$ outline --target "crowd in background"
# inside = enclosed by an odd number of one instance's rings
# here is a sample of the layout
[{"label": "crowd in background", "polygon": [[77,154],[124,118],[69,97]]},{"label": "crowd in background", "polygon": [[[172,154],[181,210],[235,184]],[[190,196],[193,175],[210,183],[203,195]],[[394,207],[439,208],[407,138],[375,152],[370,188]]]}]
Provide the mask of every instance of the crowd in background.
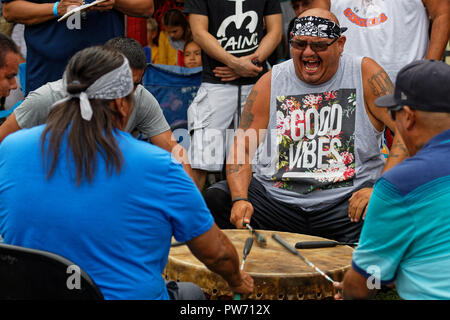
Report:
[{"label": "crowd in background", "polygon": [[[139,18],[131,16],[125,16],[126,36],[138,41],[142,46],[146,54],[148,63],[168,65],[175,65],[189,68],[193,68],[202,66],[200,46],[194,42],[189,24],[189,14],[183,13],[184,5],[184,0],[154,0],[154,13],[146,18]],[[324,0],[306,1],[293,0],[282,2],[283,20],[283,33],[282,40],[267,60],[269,67],[284,61],[290,58],[289,41],[290,33],[296,16],[306,9],[310,3],[325,8],[330,7],[330,0]],[[21,23],[8,23],[2,15],[0,15],[0,31],[13,39],[21,51],[22,62],[26,62],[27,54],[27,48],[24,36],[25,25]],[[13,91],[3,107],[7,109],[13,107],[14,103],[23,99],[24,95],[21,91],[28,92],[25,88],[21,88],[19,79],[17,79],[18,89]],[[337,5],[331,6],[332,12],[338,10]],[[449,60],[450,58],[443,58]]]}]

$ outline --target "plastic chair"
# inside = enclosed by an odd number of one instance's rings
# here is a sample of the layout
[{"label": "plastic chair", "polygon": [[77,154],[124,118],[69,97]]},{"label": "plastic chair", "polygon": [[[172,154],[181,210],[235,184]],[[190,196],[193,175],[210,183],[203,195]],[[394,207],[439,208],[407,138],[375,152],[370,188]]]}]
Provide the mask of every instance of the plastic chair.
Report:
[{"label": "plastic chair", "polygon": [[71,261],[59,255],[44,251],[32,249],[0,243],[0,300],[103,300],[104,298],[102,294],[94,282],[84,271]]},{"label": "plastic chair", "polygon": [[150,91],[159,103],[165,117],[168,123],[171,127],[172,131],[179,128],[187,129],[187,112],[188,108],[194,99],[201,84],[202,67],[190,68],[169,65],[153,64],[149,63],[141,83]]}]

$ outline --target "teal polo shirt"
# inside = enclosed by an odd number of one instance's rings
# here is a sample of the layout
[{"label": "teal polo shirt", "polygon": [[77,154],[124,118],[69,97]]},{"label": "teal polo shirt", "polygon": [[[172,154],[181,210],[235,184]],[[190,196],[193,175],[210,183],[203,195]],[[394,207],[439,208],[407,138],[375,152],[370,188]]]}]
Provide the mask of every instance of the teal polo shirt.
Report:
[{"label": "teal polo shirt", "polygon": [[354,252],[352,264],[352,268],[367,278],[376,278],[382,285],[395,282],[399,295],[404,299],[422,300],[427,299],[450,299],[450,135],[450,129],[434,137],[413,157],[407,159],[382,175],[374,187],[360,238],[360,244]]}]

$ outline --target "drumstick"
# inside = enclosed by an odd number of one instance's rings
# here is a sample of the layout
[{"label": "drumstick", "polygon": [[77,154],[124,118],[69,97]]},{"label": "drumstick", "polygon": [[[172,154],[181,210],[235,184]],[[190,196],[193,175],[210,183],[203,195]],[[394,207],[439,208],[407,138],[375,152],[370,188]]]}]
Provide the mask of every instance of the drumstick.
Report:
[{"label": "drumstick", "polygon": [[248,237],[246,241],[244,246],[243,253],[243,258],[240,270],[243,270],[245,262],[245,260],[248,255],[249,254],[253,244],[253,237]]},{"label": "drumstick", "polygon": [[261,234],[255,231],[248,223],[244,222],[243,221],[243,226],[248,228],[252,234],[256,241],[257,245],[258,245],[261,247],[265,247],[267,244],[267,242],[264,236]]},{"label": "drumstick", "polygon": [[357,243],[352,243],[333,241],[302,241],[296,243],[295,246],[296,249],[308,249],[317,248],[334,247],[340,245],[345,245],[356,246],[359,244]]},{"label": "drumstick", "polygon": [[272,238],[278,242],[285,248],[290,252],[295,255],[296,255],[301,258],[304,262],[315,270],[323,276],[324,278],[332,283],[336,282],[334,281],[327,275],[321,270],[312,263],[305,257],[300,254],[295,248],[291,246],[286,242],[278,235],[276,234],[272,234]]},{"label": "drumstick", "polygon": [[[243,258],[240,269],[241,271],[242,269],[243,271],[246,258],[250,252],[253,244],[253,237],[249,237],[246,241],[244,246],[243,253]],[[239,293],[235,293],[234,298],[234,300],[240,300],[241,295]]]}]

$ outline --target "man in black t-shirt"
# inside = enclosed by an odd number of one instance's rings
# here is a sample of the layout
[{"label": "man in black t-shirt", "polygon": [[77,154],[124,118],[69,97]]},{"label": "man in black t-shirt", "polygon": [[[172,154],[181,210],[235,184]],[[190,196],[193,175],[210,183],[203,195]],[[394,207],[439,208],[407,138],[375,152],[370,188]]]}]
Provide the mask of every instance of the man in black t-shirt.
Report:
[{"label": "man in black t-shirt", "polygon": [[[184,10],[189,16],[190,25],[194,39],[202,49],[203,70],[202,75],[202,84],[195,98],[188,111],[188,128],[191,136],[190,151],[190,160],[199,189],[203,189],[207,172],[221,172],[224,163],[228,135],[226,129],[230,127],[233,120],[236,129],[241,110],[253,85],[267,69],[265,61],[275,49],[281,39],[282,25],[281,9],[279,0],[186,0]],[[264,34],[264,22],[267,32]]]}]

